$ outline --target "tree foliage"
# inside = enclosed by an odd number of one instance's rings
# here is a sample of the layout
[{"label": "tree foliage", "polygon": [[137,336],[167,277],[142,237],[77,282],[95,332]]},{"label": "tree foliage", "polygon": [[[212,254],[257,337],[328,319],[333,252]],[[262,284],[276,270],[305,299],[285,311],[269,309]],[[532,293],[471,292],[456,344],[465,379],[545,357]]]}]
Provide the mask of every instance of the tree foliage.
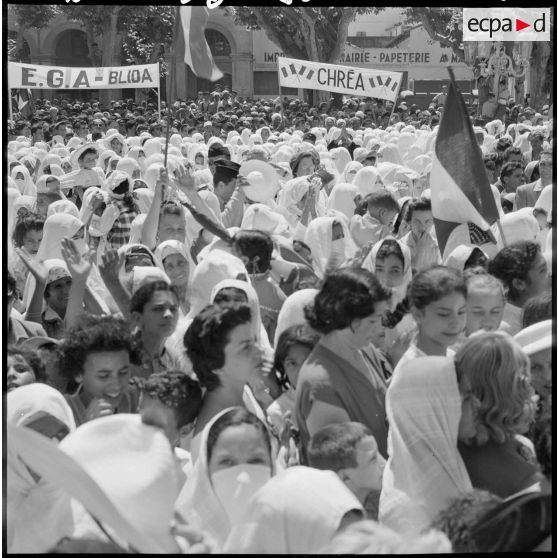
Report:
[{"label": "tree foliage", "polygon": [[465,61],[465,55],[463,45],[463,35],[461,29],[455,27],[462,23],[462,8],[444,7],[429,8],[425,7],[412,7],[404,9],[404,16],[407,23],[414,24],[412,23],[421,24],[433,41],[438,42],[441,46],[451,48],[461,61]]},{"label": "tree foliage", "polygon": [[24,31],[29,28],[42,29],[48,26],[51,20],[58,15],[59,11],[58,7],[53,5],[40,5],[12,4],[10,7],[10,15],[14,16],[18,26],[16,40],[8,39],[7,50],[9,58],[13,60],[24,61],[28,53],[25,52]]},{"label": "tree foliage", "polygon": [[235,19],[235,23],[253,30],[260,29],[264,31],[269,39],[280,47],[287,56],[300,59],[336,63],[343,52],[347,37],[349,23],[353,21],[357,15],[368,13],[377,13],[383,8],[355,7],[246,7],[238,6],[225,9]]},{"label": "tree foliage", "polygon": [[176,8],[171,6],[149,6],[140,7],[128,18],[126,32],[123,43],[123,47],[126,57],[126,62],[131,64],[152,63],[159,62],[164,70],[162,74],[166,73],[166,67],[163,55],[173,40],[172,34]]}]

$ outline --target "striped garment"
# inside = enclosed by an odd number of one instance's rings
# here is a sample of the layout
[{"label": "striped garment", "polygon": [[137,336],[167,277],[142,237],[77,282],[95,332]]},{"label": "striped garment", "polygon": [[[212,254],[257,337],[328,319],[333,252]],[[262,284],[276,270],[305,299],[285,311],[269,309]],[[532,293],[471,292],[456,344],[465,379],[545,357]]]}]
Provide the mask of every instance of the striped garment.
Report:
[{"label": "striped garment", "polygon": [[118,200],[112,202],[117,206],[120,211],[120,213],[113,225],[107,236],[107,240],[113,249],[117,249],[129,242],[131,231],[131,223],[137,215],[137,212],[129,207],[125,202]]}]

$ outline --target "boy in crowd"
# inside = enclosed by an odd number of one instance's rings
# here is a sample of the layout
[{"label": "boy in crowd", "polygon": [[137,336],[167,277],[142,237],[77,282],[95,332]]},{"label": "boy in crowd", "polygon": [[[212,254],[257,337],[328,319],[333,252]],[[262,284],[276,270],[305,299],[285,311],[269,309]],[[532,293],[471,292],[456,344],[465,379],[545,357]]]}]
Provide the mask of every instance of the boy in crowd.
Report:
[{"label": "boy in crowd", "polygon": [[154,412],[165,418],[165,434],[173,447],[179,445],[180,439],[192,431],[194,422],[201,407],[202,397],[201,387],[197,382],[182,372],[178,371],[168,371],[154,374],[141,382],[141,393],[139,405],[139,411],[143,418]]},{"label": "boy in crowd", "polygon": [[361,249],[368,245],[373,245],[384,238],[392,234],[392,224],[399,211],[399,206],[397,202],[389,192],[385,191],[380,191],[369,194],[365,199],[367,203],[367,212],[364,216],[354,215],[350,221],[350,231],[354,241]]},{"label": "boy in crowd", "polygon": [[178,366],[178,358],[164,346],[168,338],[174,331],[178,320],[179,298],[175,288],[164,281],[154,281],[141,286],[132,296],[130,307],[133,324],[138,330],[134,337],[139,353],[139,364],[131,366],[131,377],[147,378],[156,373],[174,369]]},{"label": "boy in crowd", "polygon": [[517,334],[522,328],[522,311],[527,300],[540,294],[550,289],[547,263],[541,252],[540,244],[530,241],[518,241],[502,249],[489,263],[488,269],[489,273],[502,281],[507,289],[508,294],[503,316],[503,321],[509,326],[511,335]]},{"label": "boy in crowd", "polygon": [[431,200],[424,198],[420,198],[412,201],[409,205],[405,218],[411,229],[400,241],[407,245],[411,253],[411,265],[413,274],[432,266],[441,264],[441,256],[437,242],[432,234],[433,224],[434,224],[431,205]]},{"label": "boy in crowd", "polygon": [[379,496],[382,486],[382,475],[385,461],[379,453],[376,440],[367,427],[358,422],[346,422],[326,426],[315,433],[310,440],[308,447],[308,465],[321,470],[333,470],[345,484],[355,495],[367,511],[368,518],[377,520]]}]

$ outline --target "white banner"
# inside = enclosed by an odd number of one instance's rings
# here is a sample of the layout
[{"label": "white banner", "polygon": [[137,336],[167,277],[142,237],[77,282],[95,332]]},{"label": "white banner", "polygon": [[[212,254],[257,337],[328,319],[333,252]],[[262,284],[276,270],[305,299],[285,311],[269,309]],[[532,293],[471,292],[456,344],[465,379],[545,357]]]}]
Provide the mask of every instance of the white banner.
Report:
[{"label": "white banner", "polygon": [[73,67],[58,67],[8,62],[8,83],[10,88],[45,89],[100,89],[159,88],[160,82],[159,64],[153,64],[133,66],[113,67],[89,67],[85,68]]},{"label": "white banner", "polygon": [[399,72],[395,72],[348,66],[344,66],[279,57],[277,60],[279,67],[280,85],[287,87],[323,90],[338,93],[384,99],[392,101],[396,99],[403,74]]}]

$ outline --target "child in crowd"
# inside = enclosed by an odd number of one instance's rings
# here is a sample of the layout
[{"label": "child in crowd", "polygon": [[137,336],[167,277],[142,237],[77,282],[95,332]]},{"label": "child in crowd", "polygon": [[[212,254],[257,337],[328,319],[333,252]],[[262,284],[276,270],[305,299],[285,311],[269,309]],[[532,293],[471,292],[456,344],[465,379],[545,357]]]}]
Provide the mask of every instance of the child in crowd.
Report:
[{"label": "child in crowd", "polygon": [[277,379],[284,391],[267,409],[268,419],[275,428],[277,433],[281,433],[287,413],[294,414],[296,394],[295,390],[299,372],[304,362],[319,339],[319,335],[304,324],[292,326],[283,331],[278,340],[275,352],[274,368]]},{"label": "child in crowd", "polygon": [[[38,251],[43,236],[44,218],[38,214],[30,212],[25,208],[21,208],[18,213],[12,236],[12,240],[15,247],[20,249],[30,258],[34,258]],[[16,280],[17,288],[19,292],[24,292],[25,283],[29,272],[27,267],[21,259],[17,258],[11,267],[14,276]]]},{"label": "child in crowd", "polygon": [[202,393],[200,385],[194,380],[180,371],[172,371],[153,374],[148,378],[140,381],[141,392],[138,409],[144,424],[152,424],[158,426],[162,426],[178,460],[180,468],[187,478],[190,474],[192,466],[192,461],[189,452],[182,448],[189,443],[186,439],[193,429],[194,423],[201,407]]},{"label": "child in crowd", "polygon": [[134,338],[140,353],[140,363],[131,366],[131,375],[135,377],[148,378],[151,374],[177,368],[178,364],[178,356],[165,346],[167,340],[175,330],[178,319],[179,299],[176,288],[161,280],[159,281],[151,281],[143,285],[133,294],[130,304],[130,308],[133,324],[137,329]]},{"label": "child in crowd", "polygon": [[507,300],[504,310],[503,319],[509,326],[510,333],[515,336],[521,329],[522,308],[529,298],[536,296],[550,289],[548,277],[548,268],[546,260],[542,254],[540,245],[531,241],[518,241],[504,248],[490,261],[488,269],[489,273],[502,281],[507,290]]},{"label": "child in crowd", "polygon": [[44,366],[46,378],[45,383],[63,393],[76,390],[77,386],[72,383],[69,384],[67,378],[60,373],[59,365],[60,355],[60,341],[47,337],[31,337],[22,343],[21,347],[32,351],[36,351]]},{"label": "child in crowd", "polygon": [[9,392],[19,387],[37,382],[42,383],[46,383],[45,367],[39,354],[31,349],[13,345],[7,348],[7,357],[6,391]]},{"label": "child in crowd", "polygon": [[246,267],[259,298],[261,318],[269,339],[274,339],[279,311],[287,297],[270,274],[271,268],[271,260],[273,249],[273,242],[269,234],[256,230],[241,230],[235,234],[232,245],[234,254],[242,260]]},{"label": "child in crowd", "polygon": [[182,438],[186,436],[191,432],[202,402],[202,394],[200,384],[180,371],[170,371],[153,374],[148,378],[140,382],[141,392],[138,409],[144,420],[154,409],[156,413],[162,413],[165,418],[165,433],[173,448],[179,445]]},{"label": "child in crowd", "polygon": [[65,395],[71,408],[77,425],[104,416],[116,413],[133,413],[137,411],[138,403],[138,391],[136,386],[129,384],[131,363],[137,362],[138,354],[127,323],[112,316],[86,316],[66,332],[66,336],[61,345],[61,357],[60,370],[69,380],[77,382],[79,387],[73,394]]},{"label": "child in crowd", "polygon": [[387,236],[391,234],[391,229],[393,222],[399,211],[399,206],[397,202],[390,193],[383,191],[377,191],[366,196],[367,208],[367,212],[364,216],[356,215],[351,218],[350,223],[350,231],[353,239],[357,246],[362,249],[367,245],[372,246]]},{"label": "child in crowd", "polygon": [[462,276],[458,271],[442,266],[436,266],[418,273],[413,279],[407,291],[407,296],[411,311],[419,329],[414,341],[403,355],[394,371],[395,375],[404,362],[421,356],[451,356],[452,352],[447,349],[456,342],[466,326],[466,308],[467,290],[465,282]]},{"label": "child in crowd", "polygon": [[499,329],[501,325],[505,302],[505,294],[503,285],[499,280],[483,271],[477,268],[464,273],[467,289],[467,317],[465,333],[467,337],[478,330],[493,331]]},{"label": "child in crowd", "polygon": [[420,198],[412,201],[408,204],[405,219],[411,229],[406,235],[401,238],[402,242],[407,245],[411,252],[412,272],[416,273],[430,267],[441,263],[441,257],[439,248],[437,242],[432,234],[433,225],[434,223],[432,213],[431,200],[424,198]]},{"label": "child in crowd", "polygon": [[[346,422],[326,426],[315,433],[310,440],[308,448],[308,456],[309,466],[323,470],[330,470],[334,471],[365,508],[368,513],[368,518],[377,520],[378,512],[377,504],[382,485],[382,474],[385,461],[379,453],[376,441],[368,428],[359,422]],[[375,499],[375,505],[370,511],[366,507],[366,502],[372,504]]]}]

